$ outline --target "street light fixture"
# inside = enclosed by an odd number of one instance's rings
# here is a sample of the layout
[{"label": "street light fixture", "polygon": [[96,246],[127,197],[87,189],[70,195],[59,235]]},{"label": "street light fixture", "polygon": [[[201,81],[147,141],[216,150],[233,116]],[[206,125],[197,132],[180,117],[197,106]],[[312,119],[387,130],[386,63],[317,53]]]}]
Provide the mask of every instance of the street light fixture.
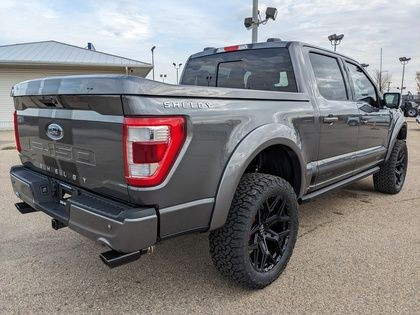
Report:
[{"label": "street light fixture", "polygon": [[253,0],[253,9],[252,11],[253,15],[252,17],[248,17],[244,19],[244,26],[248,29],[252,29],[252,43],[254,43],[258,42],[258,28],[261,24],[265,25],[270,19],[274,21],[276,19],[278,12],[277,8],[271,7],[267,7],[265,14],[266,15],[264,20],[263,21],[261,17],[258,8],[258,0]]},{"label": "street light fixture", "polygon": [[264,20],[268,21],[270,19],[275,20],[278,14],[278,10],[276,8],[272,7],[267,7],[266,12],[266,19]]},{"label": "street light fixture", "polygon": [[403,66],[402,78],[401,85],[401,94],[402,94],[404,87],[405,89],[404,85],[404,81],[405,69],[406,64],[412,59],[410,58],[404,57],[400,57],[399,60]]},{"label": "street light fixture", "polygon": [[173,65],[176,70],[176,83],[179,84],[179,69],[181,68],[182,64],[183,63],[179,63],[178,65],[174,62],[173,61]]},{"label": "street light fixture", "polygon": [[154,51],[156,47],[157,46],[153,46],[151,49],[152,59],[152,77],[154,81],[155,79],[155,74],[154,59]]},{"label": "street light fixture", "polygon": [[160,78],[161,78],[163,83],[164,83],[166,78],[167,78],[167,74],[160,74]]},{"label": "street light fixture", "polygon": [[336,35],[338,34],[331,34],[333,35],[329,35],[328,38],[331,43],[332,46],[334,46],[334,51],[336,51],[336,46],[339,45],[344,37],[344,34]]},{"label": "street light fixture", "polygon": [[369,64],[363,63],[360,65],[364,68],[370,67],[369,66]]}]

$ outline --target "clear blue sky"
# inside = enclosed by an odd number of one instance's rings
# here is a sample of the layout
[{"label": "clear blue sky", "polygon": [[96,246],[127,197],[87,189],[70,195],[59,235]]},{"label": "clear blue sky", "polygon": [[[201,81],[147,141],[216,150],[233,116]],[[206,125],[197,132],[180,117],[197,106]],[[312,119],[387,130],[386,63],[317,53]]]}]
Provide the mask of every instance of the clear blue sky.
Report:
[{"label": "clear blue sky", "polygon": [[[93,42],[97,50],[145,61],[150,63],[150,48],[156,44],[156,74],[167,73],[169,82],[175,82],[175,71],[172,67],[172,62],[184,63],[189,55],[202,49],[207,46],[222,46],[250,42],[251,34],[243,26],[243,17],[251,15],[251,0],[207,1],[202,0],[152,1],[141,0],[63,1],[34,0],[30,1],[0,0],[0,45],[51,39],[85,47],[87,42]],[[407,68],[407,89],[415,92],[415,72],[420,70],[420,0],[407,0],[403,2],[384,0],[283,0],[260,0],[260,9],[264,10],[266,6],[276,6],[279,11],[278,20],[260,28],[260,41],[270,37],[279,37],[286,40],[300,40],[326,47],[331,47],[326,37],[332,33],[344,33],[345,37],[338,50],[362,62],[370,64],[369,71],[379,68],[379,51],[383,46],[384,56],[384,67],[392,76],[392,87],[400,86],[401,77],[401,66],[398,60],[400,56],[413,57]]]}]

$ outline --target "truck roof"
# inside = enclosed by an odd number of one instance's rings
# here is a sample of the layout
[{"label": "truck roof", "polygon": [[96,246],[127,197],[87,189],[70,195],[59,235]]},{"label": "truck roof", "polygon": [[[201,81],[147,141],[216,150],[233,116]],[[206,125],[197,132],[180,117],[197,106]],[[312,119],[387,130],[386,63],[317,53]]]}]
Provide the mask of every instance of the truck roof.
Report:
[{"label": "truck roof", "polygon": [[270,39],[266,42],[261,42],[235,45],[217,48],[215,47],[207,47],[202,51],[194,54],[189,57],[192,59],[207,56],[215,54],[228,52],[238,50],[252,49],[275,48],[281,48],[288,47],[292,45],[296,45],[297,46],[314,48],[338,55],[339,56],[343,57],[358,63],[357,61],[352,58],[325,48],[303,42],[299,41],[283,41],[279,39]]}]

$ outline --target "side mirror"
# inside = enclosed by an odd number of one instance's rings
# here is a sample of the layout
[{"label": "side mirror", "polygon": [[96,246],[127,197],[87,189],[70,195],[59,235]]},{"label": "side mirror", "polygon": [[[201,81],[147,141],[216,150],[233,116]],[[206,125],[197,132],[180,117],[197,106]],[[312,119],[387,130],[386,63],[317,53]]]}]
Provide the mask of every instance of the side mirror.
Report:
[{"label": "side mirror", "polygon": [[399,108],[400,106],[401,98],[401,94],[399,93],[384,93],[383,95],[384,105],[389,108]]}]

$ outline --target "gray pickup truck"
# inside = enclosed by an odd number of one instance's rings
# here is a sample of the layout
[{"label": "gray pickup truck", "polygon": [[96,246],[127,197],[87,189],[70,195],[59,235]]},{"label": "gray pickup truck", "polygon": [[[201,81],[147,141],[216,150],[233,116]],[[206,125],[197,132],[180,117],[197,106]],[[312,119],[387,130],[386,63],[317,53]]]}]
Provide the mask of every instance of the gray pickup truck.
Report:
[{"label": "gray pickup truck", "polygon": [[397,93],[381,94],[365,70],[354,59],[304,43],[272,40],[268,42],[219,48],[208,48],[190,57],[183,72],[181,85],[177,86],[126,75],[99,75],[56,77],[27,81],[14,86],[16,144],[22,165],[12,167],[10,174],[14,192],[22,200],[15,205],[21,213],[41,211],[52,217],[53,229],[67,227],[109,247],[100,257],[108,266],[113,267],[135,260],[160,241],[183,234],[209,231],[210,254],[218,270],[243,285],[254,288],[262,288],[276,279],[284,269],[292,254],[298,231],[298,204],[319,195],[371,175],[377,191],[392,194],[400,192],[405,179],[408,157],[406,144],[407,126],[399,106],[401,96]]}]

